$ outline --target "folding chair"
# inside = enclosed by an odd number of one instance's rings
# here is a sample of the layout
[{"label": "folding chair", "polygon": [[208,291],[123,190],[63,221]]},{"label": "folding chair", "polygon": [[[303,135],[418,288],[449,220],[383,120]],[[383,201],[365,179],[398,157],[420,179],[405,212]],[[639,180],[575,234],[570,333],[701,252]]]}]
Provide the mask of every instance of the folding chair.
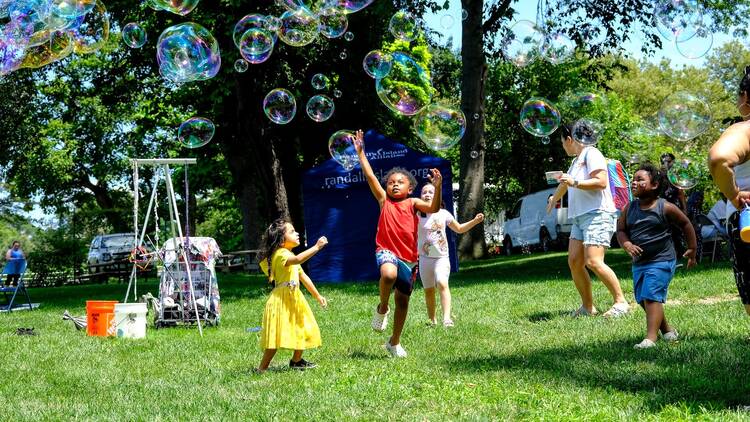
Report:
[{"label": "folding chair", "polygon": [[[29,295],[24,283],[23,278],[26,269],[27,263],[25,259],[22,259],[18,265],[18,270],[19,278],[15,287],[9,287],[1,286],[0,290],[3,294],[5,301],[4,305],[0,304],[0,312],[11,312],[15,310],[30,310],[38,308],[39,304],[31,302]],[[24,300],[18,296],[21,292],[25,297],[25,303],[16,303],[17,298]],[[6,274],[2,274],[3,277],[8,275]]]},{"label": "folding chair", "polygon": [[714,228],[714,233],[712,237],[702,239],[702,243],[714,242],[713,244],[711,260],[712,264],[715,260],[717,248],[719,248],[728,243],[729,240],[724,227],[702,214],[699,214],[694,218],[698,226],[697,230],[701,230],[705,226]]}]

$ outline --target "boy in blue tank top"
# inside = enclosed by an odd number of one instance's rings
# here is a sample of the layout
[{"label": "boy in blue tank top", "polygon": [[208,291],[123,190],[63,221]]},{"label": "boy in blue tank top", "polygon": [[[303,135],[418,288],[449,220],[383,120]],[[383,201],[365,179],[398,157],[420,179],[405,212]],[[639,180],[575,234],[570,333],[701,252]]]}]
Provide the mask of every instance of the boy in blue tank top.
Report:
[{"label": "boy in blue tank top", "polygon": [[668,287],[674,275],[677,258],[671,232],[671,224],[679,227],[687,240],[688,248],[683,257],[688,258],[688,268],[695,266],[697,244],[694,228],[685,214],[676,206],[659,197],[660,192],[667,182],[662,172],[650,163],[644,163],[635,174],[631,186],[635,199],[623,211],[618,220],[617,229],[617,237],[620,244],[633,259],[632,268],[635,300],[645,310],[647,323],[647,337],[633,347],[637,349],[654,347],[660,331],[665,342],[678,340],[678,333],[668,322],[664,314],[663,305],[666,301]]}]

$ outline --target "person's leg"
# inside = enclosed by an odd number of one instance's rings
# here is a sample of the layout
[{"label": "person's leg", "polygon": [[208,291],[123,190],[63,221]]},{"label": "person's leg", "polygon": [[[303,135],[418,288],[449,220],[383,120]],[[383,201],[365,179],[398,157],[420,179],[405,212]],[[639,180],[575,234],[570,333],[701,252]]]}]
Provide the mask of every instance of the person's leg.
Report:
[{"label": "person's leg", "polygon": [[644,307],[646,312],[647,328],[647,333],[646,338],[653,342],[657,342],[659,330],[661,329],[663,333],[672,331],[666,320],[664,315],[663,304],[661,303],[648,300],[644,300]]},{"label": "person's leg", "polygon": [[12,283],[14,286],[18,286],[20,278],[20,274],[13,274],[12,277]]},{"label": "person's leg", "polygon": [[278,349],[265,349],[262,359],[258,368],[258,371],[263,371],[267,370],[277,350]]},{"label": "person's leg", "polygon": [[424,291],[427,311],[428,320],[434,324],[436,323],[436,319],[435,315],[436,311],[436,307],[435,286],[430,288],[425,288]]},{"label": "person's leg", "polygon": [[391,263],[385,263],[380,266],[379,296],[378,313],[385,314],[388,310],[388,306],[392,289],[396,280],[397,272],[397,266]]},{"label": "person's leg", "polygon": [[447,278],[445,281],[439,281],[437,284],[440,295],[441,301],[441,305],[443,316],[443,322],[452,321],[451,312],[451,296]]},{"label": "person's leg", "polygon": [[739,212],[734,212],[728,219],[729,250],[737,289],[747,314],[750,315],[750,244],[745,243],[740,239],[739,220]]},{"label": "person's leg", "polygon": [[604,258],[607,248],[599,245],[586,245],[584,248],[585,262],[586,267],[593,271],[607,288],[612,296],[615,304],[620,303],[627,303],[622,291],[618,278],[612,269],[604,262]]},{"label": "person's leg", "polygon": [[428,257],[419,257],[419,274],[424,290],[428,319],[432,324],[436,324],[436,320],[435,316],[436,310],[435,285],[435,259]]},{"label": "person's leg", "polygon": [[389,343],[393,346],[400,344],[400,339],[405,323],[408,311],[410,296],[396,289],[394,297],[396,306],[395,307],[394,322],[393,333],[390,339]]},{"label": "person's leg", "polygon": [[591,314],[594,310],[591,286],[591,278],[585,266],[583,242],[581,240],[569,238],[568,259],[568,263],[575,286],[579,293],[584,309]]},{"label": "person's leg", "polygon": [[303,350],[294,350],[293,355],[291,360],[294,362],[297,362],[301,360],[302,358]]}]

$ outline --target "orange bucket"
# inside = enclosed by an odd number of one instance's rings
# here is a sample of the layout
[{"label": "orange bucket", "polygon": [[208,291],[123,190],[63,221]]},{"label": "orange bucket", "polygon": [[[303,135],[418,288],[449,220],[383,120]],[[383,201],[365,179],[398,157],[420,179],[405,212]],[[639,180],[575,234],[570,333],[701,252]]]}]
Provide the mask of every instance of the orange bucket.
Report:
[{"label": "orange bucket", "polygon": [[87,336],[113,336],[115,331],[111,329],[114,319],[114,307],[119,301],[86,301],[87,325]]}]

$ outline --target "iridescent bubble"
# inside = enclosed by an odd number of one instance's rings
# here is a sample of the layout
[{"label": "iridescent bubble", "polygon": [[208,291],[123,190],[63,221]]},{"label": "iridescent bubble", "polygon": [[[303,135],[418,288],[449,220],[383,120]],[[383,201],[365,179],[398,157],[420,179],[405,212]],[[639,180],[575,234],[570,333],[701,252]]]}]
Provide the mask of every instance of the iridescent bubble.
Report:
[{"label": "iridescent bubble", "polygon": [[353,131],[347,130],[340,130],[329,136],[328,146],[331,157],[345,168],[350,167],[351,168],[358,163],[358,157],[354,145],[355,135]]},{"label": "iridescent bubble", "polygon": [[198,4],[199,0],[147,0],[148,6],[155,10],[164,10],[183,16],[189,14]]},{"label": "iridescent bubble", "polygon": [[665,99],[662,104],[658,113],[659,123],[661,131],[668,136],[676,140],[685,141],[695,138],[704,132],[709,128],[711,121],[711,110],[707,103],[697,96],[687,92],[680,91],[672,94]]},{"label": "iridescent bubble", "polygon": [[340,52],[339,56],[341,60],[343,60],[347,59],[348,55],[347,51],[345,50],[344,50]]},{"label": "iridescent bubble", "polygon": [[538,56],[544,40],[544,35],[533,22],[526,20],[520,20],[511,27],[509,36],[505,39],[503,49],[506,57],[519,67],[525,66]]},{"label": "iridescent bubble", "polygon": [[269,31],[273,33],[274,33],[274,37],[276,33],[280,28],[282,24],[281,19],[278,17],[269,15],[268,17],[267,15],[264,24],[264,28]]},{"label": "iridescent bubble", "polygon": [[104,5],[101,1],[97,0],[94,8],[90,11],[76,20],[76,29],[71,30],[71,34],[74,38],[74,50],[76,53],[87,54],[97,51],[108,41],[110,26],[109,15]]},{"label": "iridescent bubble", "polygon": [[318,37],[320,22],[316,16],[307,8],[301,8],[295,12],[287,11],[280,17],[281,21],[281,26],[278,32],[279,38],[285,43],[291,46],[298,47],[312,43]]},{"label": "iridescent bubble", "polygon": [[335,110],[335,106],[332,99],[324,95],[316,95],[311,97],[307,103],[306,108],[307,115],[313,120],[317,122],[322,122],[328,120],[333,114]]},{"label": "iridescent bubble", "polygon": [[440,22],[441,27],[447,30],[452,28],[455,22],[455,19],[451,15],[446,13],[441,17]]},{"label": "iridescent bubble", "polygon": [[165,78],[176,83],[181,83],[212,78],[218,73],[221,63],[221,59],[218,42],[208,30],[195,23],[182,23],[168,28],[160,35],[157,45],[157,57],[160,73]]},{"label": "iridescent bubble", "polygon": [[468,18],[469,14],[467,10],[462,8],[461,15],[462,20],[466,20]]},{"label": "iridescent bubble", "polygon": [[147,40],[147,36],[146,32],[140,24],[136,23],[129,23],[123,27],[122,32],[122,36],[123,42],[127,45],[132,48],[140,48],[145,44]]},{"label": "iridescent bubble", "polygon": [[74,18],[82,16],[91,11],[95,7],[96,1],[94,0],[50,0],[47,5],[47,12],[52,15],[67,18]]},{"label": "iridescent bubble", "polygon": [[404,41],[412,41],[418,36],[418,28],[417,21],[413,15],[405,11],[402,10],[395,13],[391,18],[389,22],[389,31],[398,39]]},{"label": "iridescent bubble", "polygon": [[294,96],[288,90],[281,88],[276,88],[269,92],[264,99],[263,104],[264,114],[273,122],[280,125],[287,124],[295,117],[296,111],[296,101]]},{"label": "iridescent bubble", "polygon": [[[31,37],[25,50],[25,54],[18,66],[20,68],[38,68],[66,57],[72,53],[74,48],[74,40],[72,36],[69,32],[65,31],[46,30],[37,32]],[[4,65],[8,62],[3,61]]]},{"label": "iridescent bubble", "polygon": [[240,39],[239,44],[239,50],[242,57],[248,62],[254,64],[258,64],[266,61],[270,56],[274,46],[274,40],[272,35],[266,30],[258,28],[251,28],[244,33]]},{"label": "iridescent bubble", "polygon": [[[690,59],[697,59],[703,57],[711,50],[713,43],[713,35],[711,31],[704,27],[699,27],[693,36],[686,40],[681,42],[676,40],[675,42],[677,51],[684,57]],[[676,39],[680,39],[679,35]]]},{"label": "iridescent bubble", "polygon": [[480,114],[479,113],[475,113],[473,116],[473,119],[476,120],[474,121],[479,120],[480,116]]},{"label": "iridescent bubble", "polygon": [[343,9],[347,14],[354,13],[363,9],[371,4],[375,0],[327,0],[327,5],[335,6]]},{"label": "iridescent bubble", "polygon": [[343,94],[339,89],[335,89],[333,92],[334,97],[337,98],[341,98]]},{"label": "iridescent bubble", "polygon": [[555,105],[547,99],[540,97],[533,97],[525,102],[522,107],[520,113],[520,124],[527,132],[535,136],[542,137],[551,135],[559,126],[561,121],[561,117],[560,113]]},{"label": "iridescent bubble", "polygon": [[544,136],[540,138],[542,144],[544,145],[548,145],[551,141],[550,137],[548,136]]},{"label": "iridescent bubble", "polygon": [[701,178],[704,170],[700,164],[689,159],[676,159],[673,164],[672,167],[668,170],[667,175],[669,182],[676,187],[683,189],[690,189],[696,186],[698,182]]},{"label": "iridescent bubble", "polygon": [[558,64],[570,58],[573,54],[575,50],[575,44],[568,36],[563,33],[555,33],[545,38],[542,44],[541,53],[550,63]]},{"label": "iridescent bubble", "polygon": [[580,119],[574,123],[571,133],[573,139],[578,142],[584,145],[593,145],[597,143],[601,135],[602,131],[601,124],[595,121],[587,119]]},{"label": "iridescent bubble", "polygon": [[318,18],[320,22],[319,28],[321,35],[327,38],[331,38],[331,39],[340,37],[346,33],[348,26],[348,19],[342,8],[335,7],[327,7],[318,12]]},{"label": "iridescent bubble", "polygon": [[603,111],[608,109],[609,103],[605,95],[598,92],[590,91],[579,91],[572,93],[567,93],[562,97],[563,108],[566,119],[575,120],[582,118],[587,118],[592,119],[596,116],[600,115]]},{"label": "iridescent bubble", "polygon": [[275,0],[275,3],[289,11],[296,11],[302,8],[310,9],[311,7],[310,2],[303,0]]},{"label": "iridescent bubble", "polygon": [[235,71],[239,73],[243,73],[247,71],[249,67],[249,66],[248,62],[241,58],[235,61],[234,66]]},{"label": "iridescent bubble", "polygon": [[319,73],[312,76],[311,83],[314,89],[319,90],[324,90],[328,89],[330,81],[328,77]]},{"label": "iridescent bubble", "polygon": [[433,89],[428,75],[422,67],[412,58],[405,54],[397,52],[392,54],[392,70],[384,77],[376,80],[376,91],[379,98],[388,108],[397,113],[410,116],[417,114],[421,111],[431,102]]},{"label": "iridescent bubble", "polygon": [[473,159],[477,159],[479,156],[479,152],[475,150],[472,150],[470,153],[470,157]]},{"label": "iridescent bubble", "polygon": [[414,121],[414,125],[415,131],[422,141],[430,148],[434,150],[442,150],[451,148],[459,142],[465,133],[466,125],[466,119],[463,112],[446,105],[440,104],[429,104],[424,111],[417,115]]},{"label": "iridescent bubble", "polygon": [[[548,162],[550,162],[550,163],[554,161],[553,157],[548,157]],[[546,137],[546,144],[549,144],[550,140],[549,142],[549,137]]]},{"label": "iridescent bubble", "polygon": [[209,143],[213,137],[215,132],[215,127],[213,122],[207,118],[199,117],[192,117],[181,124],[178,131],[178,140],[184,147],[191,148],[197,148],[205,145]]},{"label": "iridescent bubble", "polygon": [[[266,29],[267,22],[267,17],[261,14],[253,13],[245,16],[236,23],[233,32],[233,40],[236,46],[240,49],[240,38],[250,29]],[[274,38],[274,44],[276,39],[275,31],[270,31]]]},{"label": "iridescent bubble", "polygon": [[366,73],[371,77],[377,79],[383,78],[391,71],[392,65],[392,60],[390,55],[386,54],[379,50],[373,50],[366,55],[363,61],[363,67]]},{"label": "iridescent bubble", "polygon": [[697,0],[662,0],[656,4],[654,11],[655,22],[657,29],[667,40],[671,40],[675,39],[679,42],[685,41],[695,35],[698,29],[703,26],[703,14]]},{"label": "iridescent bubble", "polygon": [[355,37],[354,33],[349,31],[344,34],[344,37],[345,41],[352,42]]}]

